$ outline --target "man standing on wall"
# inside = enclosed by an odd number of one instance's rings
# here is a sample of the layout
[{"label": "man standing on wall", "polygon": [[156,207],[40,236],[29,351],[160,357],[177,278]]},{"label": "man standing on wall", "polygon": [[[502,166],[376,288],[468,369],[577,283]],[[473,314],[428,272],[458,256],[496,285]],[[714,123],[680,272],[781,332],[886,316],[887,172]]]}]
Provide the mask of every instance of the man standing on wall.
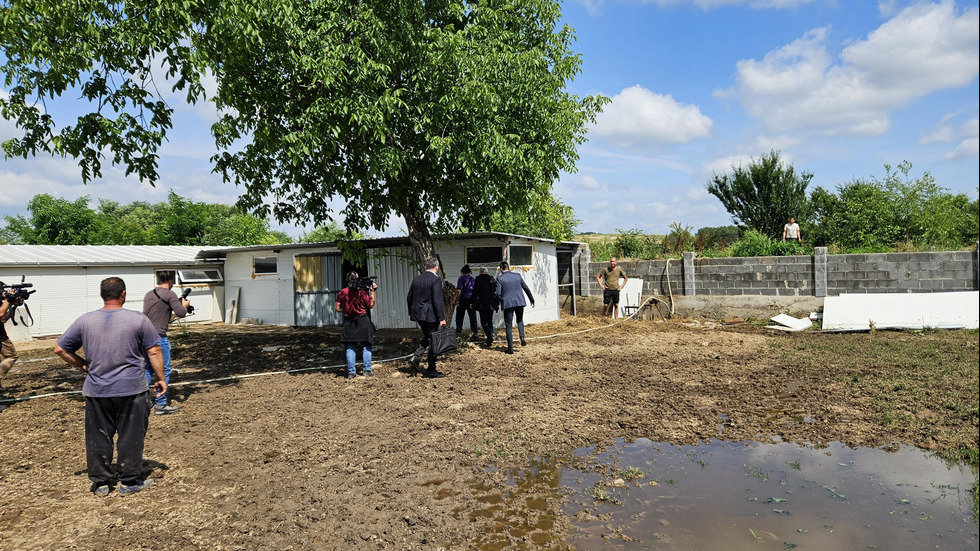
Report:
[{"label": "man standing on wall", "polygon": [[[168,327],[174,316],[181,318],[188,314],[189,301],[181,298],[171,290],[175,281],[175,273],[171,271],[160,271],[157,275],[158,286],[146,293],[143,300],[143,314],[147,316],[158,334],[157,344],[160,348],[163,358],[164,380],[168,386],[171,372],[171,345],[167,335]],[[180,408],[168,404],[168,395],[156,396],[154,414],[161,415],[177,413]],[[146,359],[144,367],[147,384],[152,382],[152,371],[149,359]]]},{"label": "man standing on wall", "polygon": [[796,240],[802,244],[800,227],[796,222],[794,217],[791,217],[789,223],[784,225],[782,240],[785,242],[788,238],[791,240]]},{"label": "man standing on wall", "polygon": [[412,366],[418,371],[422,353],[428,349],[428,367],[423,376],[429,378],[439,378],[444,377],[443,373],[436,370],[436,357],[431,345],[430,334],[437,328],[446,326],[445,311],[442,288],[442,279],[437,275],[438,263],[437,258],[428,258],[424,263],[425,271],[413,279],[407,298],[410,319],[417,322],[423,333],[423,337],[418,348],[412,358]]},{"label": "man standing on wall", "polygon": [[[613,319],[618,318],[619,310],[620,291],[627,283],[628,277],[622,269],[618,267],[617,258],[612,256],[609,265],[600,272],[596,277],[598,283],[603,290],[603,316],[607,315],[608,309],[612,307],[612,315]],[[622,278],[622,284],[619,283]]]},{"label": "man standing on wall", "polygon": [[[119,493],[125,495],[140,491],[153,484],[151,479],[140,480],[145,438],[152,401],[143,372],[144,357],[148,358],[157,380],[154,386],[157,398],[166,395],[167,387],[164,377],[163,362],[156,329],[143,314],[122,308],[126,297],[125,283],[119,277],[111,277],[101,281],[100,294],[104,302],[103,308],[80,316],[58,339],[54,352],[67,363],[84,371],[86,375],[82,392],[85,398],[85,438],[88,476],[92,482],[91,491],[97,495],[107,495],[110,490],[110,482],[114,475],[111,465],[113,457],[113,437],[117,436],[116,448],[119,471]],[[78,356],[75,352],[84,347],[85,358]]]},{"label": "man standing on wall", "polygon": [[0,393],[3,390],[2,381],[19,357],[13,344],[6,332],[5,325],[6,321],[12,317],[15,307],[23,304],[23,298],[16,297],[13,290],[7,290],[0,298]]}]

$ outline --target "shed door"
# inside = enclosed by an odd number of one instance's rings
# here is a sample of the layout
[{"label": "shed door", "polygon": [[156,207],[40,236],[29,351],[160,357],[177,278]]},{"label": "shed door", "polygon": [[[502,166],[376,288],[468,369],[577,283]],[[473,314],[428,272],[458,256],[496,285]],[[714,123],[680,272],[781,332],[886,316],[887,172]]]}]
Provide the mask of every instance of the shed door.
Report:
[{"label": "shed door", "polygon": [[294,301],[295,323],[300,326],[341,325],[343,315],[334,311],[337,294],[344,286],[341,257],[339,253],[314,255],[295,255],[294,260]]}]

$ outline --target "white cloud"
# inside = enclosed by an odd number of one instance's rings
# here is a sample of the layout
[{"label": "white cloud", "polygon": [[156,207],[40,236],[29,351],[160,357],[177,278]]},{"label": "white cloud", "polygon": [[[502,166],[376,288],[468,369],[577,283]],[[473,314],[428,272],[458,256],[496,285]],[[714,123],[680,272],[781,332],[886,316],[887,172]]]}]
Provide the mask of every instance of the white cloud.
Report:
[{"label": "white cloud", "polygon": [[974,116],[962,122],[956,122],[966,109],[945,114],[935,126],[924,136],[920,139],[919,144],[949,143],[958,142],[955,148],[944,155],[943,159],[947,161],[969,159],[978,159],[978,140],[980,140],[980,117]]},{"label": "white cloud", "polygon": [[943,159],[949,161],[956,160],[971,159],[976,160],[980,155],[980,138],[974,137],[963,141],[952,151],[944,155]]},{"label": "white cloud", "polygon": [[866,37],[845,47],[837,60],[833,60],[826,47],[830,29],[824,27],[811,30],[798,40],[768,53],[761,61],[753,59],[743,60],[736,64],[740,99],[745,108],[770,131],[785,132],[801,129],[816,129],[830,135],[879,135],[890,127],[890,111],[907,106],[912,101],[935,91],[967,85],[977,77],[980,60],[980,9],[972,7],[957,15],[955,3],[948,0],[943,2],[919,4],[906,8]]},{"label": "white cloud", "polygon": [[597,202],[592,203],[589,208],[594,211],[599,211],[607,209],[610,205],[609,201],[602,200]]},{"label": "white cloud", "polygon": [[594,191],[600,189],[600,184],[596,178],[586,175],[573,182],[570,187],[573,189],[589,191]]},{"label": "white cloud", "polygon": [[611,102],[598,117],[594,128],[590,130],[590,135],[624,148],[646,148],[651,146],[680,144],[709,136],[713,121],[701,113],[697,106],[678,102],[670,95],[657,94],[637,85],[625,89],[613,97]]},{"label": "white cloud", "polygon": [[627,215],[636,213],[637,209],[636,205],[629,203],[622,203],[617,206],[617,211],[621,214],[625,214]]},{"label": "white cloud", "polygon": [[750,155],[733,155],[716,159],[707,163],[703,167],[704,171],[710,174],[723,174],[731,172],[733,167],[746,167],[754,160]]}]

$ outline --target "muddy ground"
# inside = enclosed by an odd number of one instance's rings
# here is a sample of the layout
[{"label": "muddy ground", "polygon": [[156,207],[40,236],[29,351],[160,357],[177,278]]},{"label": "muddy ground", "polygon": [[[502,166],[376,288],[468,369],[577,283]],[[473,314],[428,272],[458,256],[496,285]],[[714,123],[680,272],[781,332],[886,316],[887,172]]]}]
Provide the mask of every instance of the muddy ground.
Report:
[{"label": "muddy ground", "polygon": [[[876,371],[902,367],[882,355],[881,365],[851,361],[848,351],[874,346],[871,335],[782,334],[749,324],[632,321],[608,327],[608,320],[582,317],[528,327],[529,342],[512,356],[470,345],[439,362],[446,379],[416,378],[405,360],[375,363],[375,378],[343,379],[337,329],[207,325],[172,331],[175,374],[171,394],[180,414],[151,417],[144,464],[154,486],[133,496],[92,496],[85,471],[82,397],[76,393],[8,403],[0,418],[0,549],[574,549],[575,539],[560,490],[548,476],[521,492],[530,505],[509,511],[492,505],[502,500],[509,475],[541,457],[556,465],[570,460],[572,450],[636,437],[682,445],[717,439],[770,441],[774,437],[801,443],[840,441],[850,445],[908,444],[939,451],[977,442],[976,413],[948,407],[949,400],[922,399],[914,415],[929,422],[882,425],[882,392],[854,383]],[[54,342],[34,344],[6,379],[6,399],[81,389],[82,375],[49,354]],[[978,365],[977,337],[878,332],[877,343],[912,341],[937,348],[937,356]],[[403,357],[415,347],[416,331],[379,332],[374,360]],[[965,401],[977,404],[975,374],[971,389],[952,385]],[[289,370],[293,372],[200,383],[193,382]]]}]

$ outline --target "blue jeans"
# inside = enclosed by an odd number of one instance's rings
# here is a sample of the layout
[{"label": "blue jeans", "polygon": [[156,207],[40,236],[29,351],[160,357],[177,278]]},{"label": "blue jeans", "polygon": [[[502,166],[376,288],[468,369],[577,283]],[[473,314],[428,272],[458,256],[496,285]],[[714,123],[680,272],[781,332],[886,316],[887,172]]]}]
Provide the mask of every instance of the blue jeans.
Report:
[{"label": "blue jeans", "polygon": [[525,332],[523,320],[524,306],[509,308],[504,309],[505,334],[507,339],[508,349],[513,350],[513,330],[512,326],[515,316],[516,316],[517,325],[520,339],[525,341]]},{"label": "blue jeans", "polygon": [[[357,348],[360,347],[361,343],[346,343],[346,355],[348,374],[356,374],[356,356]],[[372,346],[369,344],[364,344],[363,349],[363,357],[364,373],[371,372],[372,366]]]},{"label": "blue jeans", "polygon": [[[164,367],[164,379],[169,387],[171,369],[171,343],[167,337],[160,337],[157,343],[161,350]],[[144,369],[148,385],[152,388],[153,382],[153,371],[149,363],[149,359],[145,356]],[[155,404],[161,406],[166,406],[168,402],[168,396],[165,394],[155,399]]]}]

